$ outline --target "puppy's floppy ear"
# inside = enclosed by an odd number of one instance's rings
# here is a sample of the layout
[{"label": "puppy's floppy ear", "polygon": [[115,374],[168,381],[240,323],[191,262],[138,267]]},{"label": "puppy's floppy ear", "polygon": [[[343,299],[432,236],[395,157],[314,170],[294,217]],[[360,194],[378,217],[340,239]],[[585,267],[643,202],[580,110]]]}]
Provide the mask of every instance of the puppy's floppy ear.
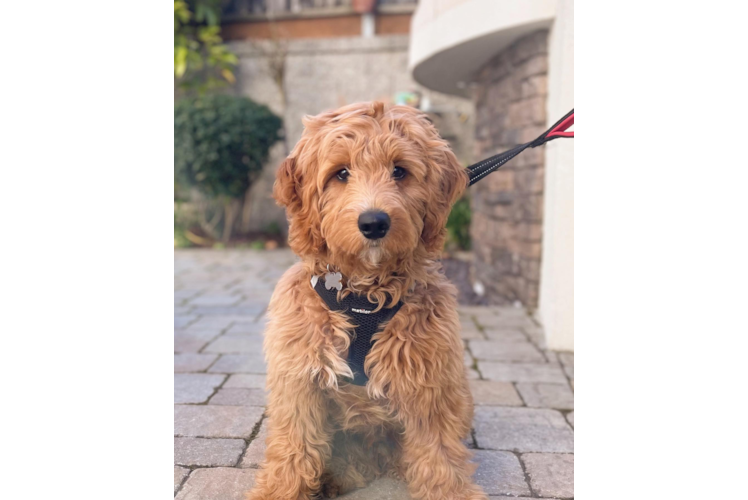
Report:
[{"label": "puppy's floppy ear", "polygon": [[446,223],[453,204],[460,198],[468,184],[468,175],[466,170],[459,162],[449,147],[443,142],[443,147],[435,149],[430,156],[432,171],[437,174],[434,182],[430,183],[431,195],[424,218],[424,226],[421,238],[428,252],[438,252],[442,250],[446,234]]},{"label": "puppy's floppy ear", "polygon": [[298,180],[296,174],[296,162],[295,158],[289,156],[278,168],[273,188],[273,197],[279,205],[287,208],[289,214],[293,214],[299,210],[301,203]]},{"label": "puppy's floppy ear", "polygon": [[278,168],[273,189],[273,196],[278,204],[285,207],[289,224],[288,242],[291,247],[298,255],[306,255],[312,253],[318,253],[324,249],[324,242],[320,230],[320,218],[316,202],[317,198],[314,186],[304,188],[304,176],[298,158],[290,155]]}]

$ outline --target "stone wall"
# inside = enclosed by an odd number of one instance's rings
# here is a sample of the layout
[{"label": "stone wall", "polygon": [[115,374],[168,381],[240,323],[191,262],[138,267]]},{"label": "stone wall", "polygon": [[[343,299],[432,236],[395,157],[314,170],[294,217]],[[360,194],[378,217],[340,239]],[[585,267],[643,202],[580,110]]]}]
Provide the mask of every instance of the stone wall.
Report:
[{"label": "stone wall", "polygon": [[[261,178],[252,189],[253,200],[252,205],[251,230],[261,230],[274,221],[285,228],[285,213],[273,203],[271,193],[276,169],[301,136],[303,128],[301,118],[355,102],[377,100],[391,102],[397,92],[418,90],[430,102],[431,116],[440,132],[452,145],[459,158],[467,165],[471,159],[474,127],[473,118],[473,104],[470,100],[438,93],[419,86],[412,79],[407,68],[408,36],[392,35],[367,38],[357,37],[322,39],[288,40],[280,44],[269,41],[233,41],[230,46],[240,59],[235,92],[267,105],[285,120],[286,144],[279,144],[272,150],[270,160]],[[272,67],[282,68],[282,78],[278,78],[279,74]]]},{"label": "stone wall", "polygon": [[[528,308],[536,308],[538,303],[541,251],[544,175],[544,156],[543,147],[527,150],[471,188],[473,219],[471,230],[475,260],[474,279],[483,284],[488,302],[496,304],[518,301]],[[548,56],[548,32],[543,30],[522,38],[489,61],[477,74],[474,98],[476,109],[475,160],[483,159],[535,138],[546,129],[546,107]]]}]

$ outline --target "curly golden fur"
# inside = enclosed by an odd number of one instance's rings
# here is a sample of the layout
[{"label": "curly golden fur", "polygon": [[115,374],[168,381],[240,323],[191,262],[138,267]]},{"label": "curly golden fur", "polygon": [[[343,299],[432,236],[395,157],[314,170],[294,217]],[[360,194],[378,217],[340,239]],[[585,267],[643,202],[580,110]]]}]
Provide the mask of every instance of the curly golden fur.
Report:
[{"label": "curly golden fur", "polygon": [[[472,418],[472,400],[464,366],[454,288],[445,278],[437,261],[444,241],[446,220],[451,207],[467,186],[467,173],[424,114],[407,106],[386,107],[377,102],[358,104],[304,119],[305,131],[295,148],[279,169],[273,195],[288,210],[290,246],[302,259],[282,277],[271,299],[264,348],[268,364],[268,435],[266,456],[248,500],[306,500],[322,493],[333,498],[386,473],[405,479],[414,498],[429,500],[475,500],[488,498],[470,479],[474,468],[462,439],[469,434]],[[364,293],[382,308],[404,301],[400,310],[378,335],[364,365],[370,381],[363,387],[347,384],[344,379],[353,375],[346,361],[352,325],[345,313],[330,311],[310,285],[310,276],[325,274],[328,265],[343,274],[346,283],[340,294]],[[366,240],[357,227],[359,214],[371,208],[387,212],[392,226],[384,239]],[[396,164],[408,173],[401,179],[392,178]],[[344,167],[350,173],[345,183],[335,176]]]}]

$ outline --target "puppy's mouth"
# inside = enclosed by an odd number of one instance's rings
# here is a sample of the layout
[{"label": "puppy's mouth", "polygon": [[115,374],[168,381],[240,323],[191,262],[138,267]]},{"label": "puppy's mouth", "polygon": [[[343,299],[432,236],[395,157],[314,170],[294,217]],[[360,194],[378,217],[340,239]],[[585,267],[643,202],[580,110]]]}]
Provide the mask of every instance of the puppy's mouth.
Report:
[{"label": "puppy's mouth", "polygon": [[382,246],[381,240],[377,240],[368,243],[361,251],[359,254],[359,259],[372,265],[377,265],[382,262],[385,258],[385,252]]}]

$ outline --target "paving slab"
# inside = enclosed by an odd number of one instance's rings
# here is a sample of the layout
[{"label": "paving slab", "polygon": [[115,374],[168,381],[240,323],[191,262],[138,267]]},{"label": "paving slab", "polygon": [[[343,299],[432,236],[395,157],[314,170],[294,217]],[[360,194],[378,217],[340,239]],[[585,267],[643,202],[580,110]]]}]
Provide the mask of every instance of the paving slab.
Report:
[{"label": "paving slab", "polygon": [[514,453],[498,451],[475,450],[473,461],[479,465],[473,477],[475,482],[484,489],[485,493],[489,495],[502,495],[515,496],[532,494],[526,482],[520,461]]},{"label": "paving slab", "polygon": [[475,405],[523,406],[523,402],[512,383],[508,382],[481,380],[470,380],[470,386]]},{"label": "paving slab", "polygon": [[258,433],[250,443],[239,465],[241,467],[254,468],[258,468],[264,459],[266,447],[266,441],[268,433],[267,426],[267,420],[263,420]]},{"label": "paving slab", "polygon": [[[189,325],[188,329],[191,330],[212,328],[221,331],[226,329],[235,322],[238,320],[236,315],[225,314],[227,315],[212,315],[202,316]],[[247,320],[245,316],[241,316],[240,318],[245,321]]]},{"label": "paving slab", "polygon": [[557,356],[561,362],[565,365],[569,365],[569,366],[573,367],[574,363],[574,352],[564,351],[558,351]]},{"label": "paving slab", "polygon": [[573,428],[574,426],[574,411],[573,411],[566,415],[567,420]]},{"label": "paving slab", "polygon": [[498,316],[499,312],[500,306],[479,306],[459,305],[458,310],[460,314],[473,315],[483,315]]},{"label": "paving slab", "polygon": [[527,340],[520,342],[506,342],[494,340],[470,340],[469,343],[471,352],[475,358],[481,361],[527,362],[538,362],[542,363],[547,362],[545,358],[537,348]]},{"label": "paving slab", "polygon": [[468,350],[465,350],[463,354],[464,365],[467,367],[471,367],[475,364],[475,360],[472,356]]},{"label": "paving slab", "polygon": [[211,367],[207,372],[214,373],[249,373],[262,374],[266,373],[266,365],[263,355],[259,354],[226,354],[221,356]]},{"label": "paving slab", "polygon": [[525,326],[521,327],[522,331],[531,339],[531,341],[543,349],[547,347],[546,343],[545,334],[542,328],[538,325],[534,325],[530,326]]},{"label": "paving slab", "polygon": [[461,337],[464,339],[483,339],[485,338],[482,334],[474,321],[470,315],[460,314],[459,320],[460,318]]},{"label": "paving slab", "polygon": [[535,324],[525,311],[521,310],[516,311],[505,309],[496,314],[489,314],[478,312],[473,313],[475,320],[482,328],[487,329],[495,327],[514,327],[518,328],[535,326]]},{"label": "paving slab", "polygon": [[500,381],[515,382],[533,382],[566,383],[566,378],[560,366],[544,363],[511,363],[484,361],[478,361],[478,368],[484,379]]},{"label": "paving slab", "polygon": [[183,373],[174,375],[174,404],[197,404],[206,402],[210,396],[214,393],[216,388],[225,380],[226,375],[208,374]]},{"label": "paving slab", "polygon": [[218,358],[218,354],[186,353],[174,354],[174,372],[179,373],[200,372],[205,370]]},{"label": "paving slab", "polygon": [[569,453],[573,452],[574,439],[572,430],[562,414],[556,410],[487,406],[475,407],[474,426],[476,442],[479,448],[523,452],[540,452]]},{"label": "paving slab", "polygon": [[557,355],[559,360],[564,368],[564,372],[570,379],[574,379],[577,375],[576,370],[576,357],[574,353],[568,352],[558,352]]},{"label": "paving slab", "polygon": [[261,406],[263,407],[267,404],[265,391],[263,389],[251,388],[223,388],[218,390],[214,396],[210,399],[209,404],[214,405],[249,406]]},{"label": "paving slab", "polygon": [[174,353],[196,353],[209,343],[214,338],[220,334],[220,330],[215,329],[179,330],[174,331]]},{"label": "paving slab", "polygon": [[560,454],[528,453],[521,457],[529,477],[532,489],[542,497],[553,497],[570,498],[574,496],[574,458],[572,454]]},{"label": "paving slab", "polygon": [[241,296],[205,294],[188,300],[187,303],[194,306],[231,306],[236,304],[241,300]]},{"label": "paving slab", "polygon": [[562,384],[558,384],[527,382],[518,382],[516,386],[522,397],[528,407],[549,408],[564,410],[572,410],[574,407],[574,400],[572,391],[566,383]]},{"label": "paving slab", "polygon": [[174,437],[174,463],[178,465],[189,466],[235,466],[244,450],[246,444],[243,439],[214,439],[183,437]]},{"label": "paving slab", "polygon": [[175,500],[244,500],[246,494],[254,485],[256,471],[251,469],[219,467],[215,468],[206,468],[194,470],[177,495]]},{"label": "paving slab", "polygon": [[213,340],[208,346],[203,349],[203,352],[210,353],[221,353],[262,354],[263,338],[261,335],[253,335],[233,336],[227,333]]},{"label": "paving slab", "polygon": [[263,408],[247,406],[195,405],[175,405],[174,435],[178,437],[238,438],[246,439],[251,436],[255,426],[262,418]]},{"label": "paving slab", "polygon": [[184,480],[190,473],[190,469],[178,466],[174,466],[174,494],[178,489]]},{"label": "paving slab", "polygon": [[174,296],[175,302],[181,302],[187,299],[194,297],[200,293],[200,289],[180,289],[178,290],[174,290]]},{"label": "paving slab", "polygon": [[197,315],[181,315],[179,316],[174,316],[174,325],[175,329],[178,328],[183,328],[191,324],[197,320]]},{"label": "paving slab", "polygon": [[265,307],[261,305],[249,305],[245,304],[241,305],[237,304],[236,306],[195,306],[191,313],[205,317],[203,318],[232,316],[241,318],[241,321],[254,321],[258,315],[264,311]]},{"label": "paving slab", "polygon": [[528,336],[524,334],[521,328],[511,327],[507,327],[505,328],[488,328],[484,329],[484,334],[488,340],[495,340],[505,342],[528,342]]},{"label": "paving slab", "polygon": [[266,385],[266,376],[263,374],[232,374],[222,387],[225,388],[248,388],[265,389]]},{"label": "paving slab", "polygon": [[237,321],[229,327],[225,334],[230,335],[245,334],[262,335],[266,325],[264,321],[255,322],[241,321]]}]

